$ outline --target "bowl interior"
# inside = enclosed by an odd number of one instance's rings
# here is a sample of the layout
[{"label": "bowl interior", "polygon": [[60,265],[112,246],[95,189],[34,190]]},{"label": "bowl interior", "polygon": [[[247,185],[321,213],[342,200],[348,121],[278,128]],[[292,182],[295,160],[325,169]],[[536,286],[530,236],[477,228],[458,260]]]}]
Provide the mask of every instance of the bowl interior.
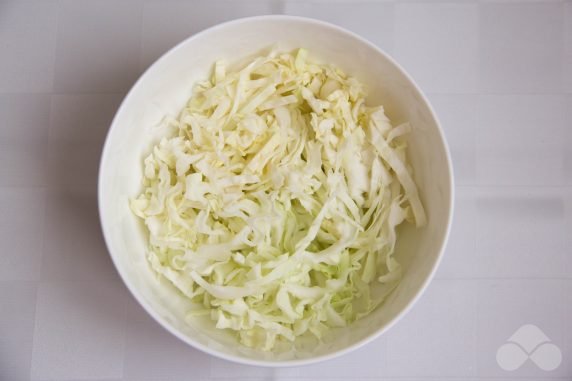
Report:
[{"label": "bowl interior", "polygon": [[[186,40],[157,61],[140,79],[125,99],[112,124],[101,161],[99,191],[100,212],[105,238],[115,264],[126,285],[147,311],[175,335],[194,346],[216,355],[240,362],[267,365],[304,363],[329,357],[355,347],[385,330],[411,305],[429,281],[441,255],[450,224],[452,192],[450,165],[446,145],[436,119],[426,101],[407,75],[388,57],[360,38],[331,25],[311,20],[279,16],[269,16],[235,21],[215,27]],[[404,279],[384,304],[370,315],[346,328],[336,330],[326,342],[297,352],[263,353],[243,348],[225,333],[215,329],[209,320],[185,320],[185,303],[168,284],[157,281],[147,266],[145,258],[145,229],[130,211],[127,201],[141,190],[142,162],[162,133],[156,126],[164,115],[176,116],[190,96],[193,82],[208,77],[214,61],[221,59],[233,63],[271,49],[288,50],[306,47],[314,59],[335,64],[367,85],[369,104],[382,104],[393,123],[409,121],[415,129],[409,138],[409,154],[429,222],[425,228],[417,229],[407,226],[401,228],[396,257],[404,267]]]}]

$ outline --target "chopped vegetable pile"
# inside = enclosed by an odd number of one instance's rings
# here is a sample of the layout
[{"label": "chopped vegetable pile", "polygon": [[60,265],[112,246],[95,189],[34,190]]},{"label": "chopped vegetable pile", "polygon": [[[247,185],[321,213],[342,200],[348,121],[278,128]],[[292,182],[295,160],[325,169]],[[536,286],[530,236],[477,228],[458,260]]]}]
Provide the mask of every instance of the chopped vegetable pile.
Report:
[{"label": "chopped vegetable pile", "polygon": [[245,346],[271,351],[279,342],[292,342],[299,336],[309,335],[319,338],[331,327],[342,327],[366,315],[378,306],[395,287],[401,276],[400,266],[393,257],[397,226],[406,220],[421,226],[426,223],[426,217],[407,163],[405,137],[411,128],[407,123],[392,128],[382,106],[366,107],[363,85],[337,68],[308,61],[306,49],[290,54],[275,53],[257,58],[240,70],[230,71],[223,62],[216,62],[211,80],[196,84],[191,98],[177,120],[170,121],[177,133],[160,141],[144,161],[144,191],[130,202],[133,212],[144,220],[149,234],[148,261],[157,274],[167,279],[196,306],[189,314],[208,314],[219,329],[231,330]]}]

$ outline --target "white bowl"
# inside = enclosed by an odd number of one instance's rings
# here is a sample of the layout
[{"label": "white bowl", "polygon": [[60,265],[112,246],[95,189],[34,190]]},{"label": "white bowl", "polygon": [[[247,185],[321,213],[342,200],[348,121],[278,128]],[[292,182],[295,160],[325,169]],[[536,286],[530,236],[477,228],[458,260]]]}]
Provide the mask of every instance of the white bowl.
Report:
[{"label": "white bowl", "polygon": [[[266,366],[287,366],[307,364],[332,358],[362,346],[385,332],[409,310],[428,285],[442,256],[451,224],[453,204],[452,168],[446,143],[434,111],[415,83],[396,62],[374,45],[352,33],[330,24],[310,19],[285,16],[262,16],[237,20],[219,25],[192,36],[169,51],[144,73],[125,98],[112,123],[101,158],[98,191],[100,217],[106,243],[116,268],[129,290],[150,315],[175,336],[192,346],[210,354],[239,363]],[[322,61],[335,64],[367,85],[370,104],[383,104],[393,123],[408,121],[415,127],[409,139],[409,154],[414,173],[428,217],[428,225],[420,230],[409,226],[400,228],[396,257],[404,267],[404,276],[400,284],[383,305],[368,316],[335,332],[334,339],[306,351],[284,354],[260,352],[242,347],[226,333],[216,329],[210,320],[185,321],[183,303],[168,284],[159,282],[152,276],[145,259],[146,236],[142,225],[129,209],[128,199],[141,191],[142,160],[158,137],[155,127],[164,115],[177,115],[190,95],[193,82],[207,78],[213,63],[220,58],[233,62],[270,47],[286,50],[306,47],[312,56]]]}]

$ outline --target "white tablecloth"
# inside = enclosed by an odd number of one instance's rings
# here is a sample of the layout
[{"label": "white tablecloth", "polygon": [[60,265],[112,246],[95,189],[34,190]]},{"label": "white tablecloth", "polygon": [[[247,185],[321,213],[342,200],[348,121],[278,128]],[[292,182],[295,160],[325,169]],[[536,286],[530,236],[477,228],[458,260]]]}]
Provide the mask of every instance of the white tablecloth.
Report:
[{"label": "white tablecloth", "polygon": [[[403,380],[528,379],[572,378],[572,3],[563,1],[451,1],[445,2],[341,1],[168,1],[0,1],[0,381],[29,380],[267,380],[388,379]],[[181,343],[153,322],[131,298],[112,266],[101,237],[96,206],[96,177],[100,150],[111,119],[121,99],[140,73],[166,50],[189,35],[224,20],[270,12],[317,17],[356,31],[388,51],[413,75],[430,98],[442,120],[452,151],[456,175],[456,214],[449,246],[435,280],[413,310],[384,336],[352,354],[315,366],[275,370],[242,366],[212,358]],[[521,326],[532,324],[545,334],[543,344],[523,342],[538,338],[529,330],[512,338],[513,343],[498,351]],[[508,370],[512,356],[532,357],[516,370]]]}]

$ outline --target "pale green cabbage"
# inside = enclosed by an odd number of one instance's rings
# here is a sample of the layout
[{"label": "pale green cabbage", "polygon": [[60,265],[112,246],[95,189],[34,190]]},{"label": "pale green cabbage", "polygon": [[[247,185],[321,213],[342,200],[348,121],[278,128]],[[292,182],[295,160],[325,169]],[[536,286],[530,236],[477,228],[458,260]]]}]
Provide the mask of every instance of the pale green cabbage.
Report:
[{"label": "pale green cabbage", "polygon": [[144,191],[130,203],[133,212],[144,220],[149,233],[148,261],[157,274],[167,279],[196,306],[189,314],[209,314],[217,328],[233,331],[244,345],[265,350],[272,350],[278,342],[292,342],[298,336],[310,335],[319,338],[331,327],[345,326],[375,309],[396,286],[401,276],[400,266],[393,257],[397,228],[405,219],[424,226],[426,217],[407,163],[404,136],[410,129],[408,123],[392,128],[382,106],[367,107],[363,85],[334,66],[313,63],[307,60],[307,52],[301,49],[294,54],[272,54],[257,58],[239,71],[229,71],[223,62],[216,63],[211,80],[197,84],[191,98],[177,120],[170,120],[179,133],[161,140],[144,162]]}]

